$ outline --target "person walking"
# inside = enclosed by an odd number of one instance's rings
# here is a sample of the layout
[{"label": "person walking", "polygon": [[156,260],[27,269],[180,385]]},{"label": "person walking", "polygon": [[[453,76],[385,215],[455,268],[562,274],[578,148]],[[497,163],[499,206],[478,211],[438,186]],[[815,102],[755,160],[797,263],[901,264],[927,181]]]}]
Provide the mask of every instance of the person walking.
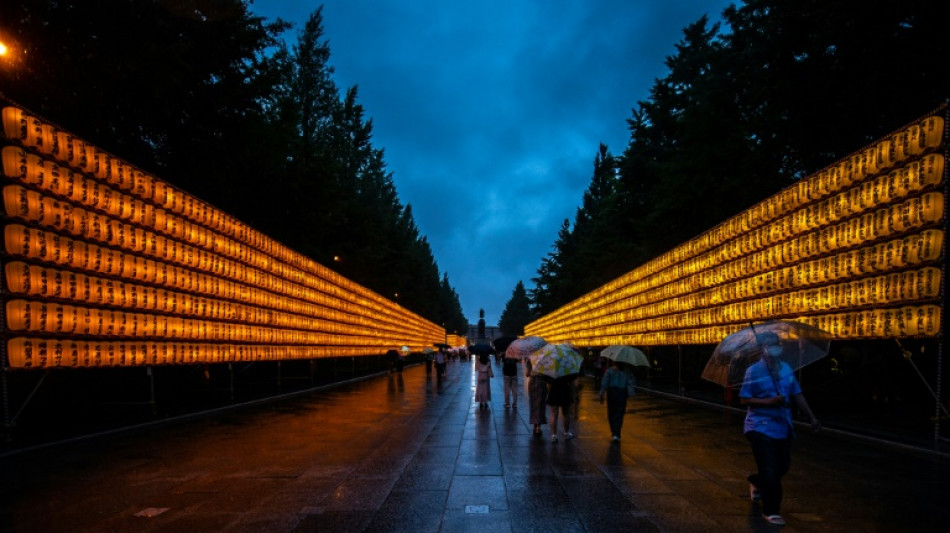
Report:
[{"label": "person walking", "polygon": [[634,395],[636,381],[634,375],[627,365],[617,362],[612,362],[611,366],[607,369],[601,380],[600,399],[602,404],[606,397],[608,421],[614,443],[620,441],[622,428],[628,397]]},{"label": "person walking", "polygon": [[510,407],[517,408],[517,399],[518,377],[517,359],[513,358],[504,357],[502,365],[504,397],[504,408]]},{"label": "person walking", "polygon": [[490,358],[487,354],[479,355],[479,360],[475,366],[477,374],[475,397],[475,401],[479,403],[480,410],[486,408],[491,399],[490,380],[494,375],[492,370]]},{"label": "person walking", "polygon": [[756,339],[763,352],[760,360],[748,367],[739,393],[740,403],[747,406],[747,413],[744,424],[744,433],[751,446],[758,472],[747,477],[750,487],[750,500],[761,503],[763,519],[774,525],[785,525],[785,521],[779,513],[783,494],[781,479],[789,470],[791,459],[791,442],[795,435],[790,400],[809,418],[814,432],[820,430],[820,423],[811,410],[806,400],[790,366],[780,359],[782,347],[776,334],[770,332],[757,335]]},{"label": "person walking", "polygon": [[551,420],[551,442],[558,442],[558,432],[557,428],[559,417],[563,420],[563,427],[564,439],[567,440],[574,438],[574,434],[570,431],[570,419],[571,407],[574,401],[574,389],[577,376],[568,376],[555,379],[551,382],[547,398],[547,403],[550,408]]},{"label": "person walking", "polygon": [[538,438],[542,433],[540,426],[547,423],[546,410],[549,378],[540,374],[534,374],[532,370],[530,359],[524,358],[525,375],[528,380],[529,412],[529,421],[533,426],[533,434]]},{"label": "person walking", "polygon": [[445,374],[446,364],[446,353],[441,349],[435,354],[434,363],[435,361],[436,376],[438,381],[442,380]]}]

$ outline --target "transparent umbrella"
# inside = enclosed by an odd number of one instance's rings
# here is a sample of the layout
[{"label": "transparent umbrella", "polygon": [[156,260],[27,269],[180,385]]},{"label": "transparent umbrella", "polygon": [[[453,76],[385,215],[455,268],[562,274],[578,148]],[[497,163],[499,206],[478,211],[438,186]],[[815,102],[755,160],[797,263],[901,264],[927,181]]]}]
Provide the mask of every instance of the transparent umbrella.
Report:
[{"label": "transparent umbrella", "polygon": [[536,336],[527,336],[518,339],[510,343],[507,348],[505,354],[507,358],[523,359],[547,344],[543,338]]},{"label": "transparent umbrella", "polygon": [[646,355],[640,350],[634,347],[625,345],[612,345],[605,348],[601,351],[600,355],[614,361],[630,364],[632,366],[639,366],[650,367],[650,362]]},{"label": "transparent umbrella", "polygon": [[702,374],[702,378],[727,387],[741,387],[748,367],[760,359],[763,351],[762,339],[774,335],[781,350],[779,357],[795,371],[822,358],[827,355],[832,337],[830,333],[810,325],[798,322],[774,320],[744,328],[724,338],[713,352]]}]

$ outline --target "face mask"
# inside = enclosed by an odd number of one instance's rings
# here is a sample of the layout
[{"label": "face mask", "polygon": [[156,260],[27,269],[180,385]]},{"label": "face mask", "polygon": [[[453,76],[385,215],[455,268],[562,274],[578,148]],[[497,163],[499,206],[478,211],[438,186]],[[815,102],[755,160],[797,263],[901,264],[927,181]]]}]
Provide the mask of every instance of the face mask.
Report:
[{"label": "face mask", "polygon": [[779,357],[782,353],[782,347],[778,345],[772,345],[767,347],[766,351],[770,356],[775,357]]}]

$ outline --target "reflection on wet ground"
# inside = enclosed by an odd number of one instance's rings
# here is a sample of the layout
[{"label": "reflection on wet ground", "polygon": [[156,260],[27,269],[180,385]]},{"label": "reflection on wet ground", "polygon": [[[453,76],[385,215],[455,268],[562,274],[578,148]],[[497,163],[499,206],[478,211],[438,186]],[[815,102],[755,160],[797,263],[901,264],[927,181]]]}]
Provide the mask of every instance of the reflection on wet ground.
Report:
[{"label": "reflection on wet ground", "polygon": [[[630,402],[620,445],[610,442],[604,406],[597,401],[592,381],[585,381],[572,428],[578,439],[556,442],[530,435],[526,391],[522,381],[518,410],[503,407],[500,367],[496,367],[491,408],[482,410],[473,401],[475,385],[471,363],[451,363],[442,382],[419,366],[243,410],[124,435],[9,455],[0,459],[0,531],[245,531],[249,532],[362,531],[507,531],[770,531],[748,499],[746,475],[754,464],[741,431],[741,416],[640,393]],[[784,531],[943,531],[950,520],[950,466],[943,460],[845,440],[833,436],[804,434],[795,445],[791,472],[785,477]]]}]

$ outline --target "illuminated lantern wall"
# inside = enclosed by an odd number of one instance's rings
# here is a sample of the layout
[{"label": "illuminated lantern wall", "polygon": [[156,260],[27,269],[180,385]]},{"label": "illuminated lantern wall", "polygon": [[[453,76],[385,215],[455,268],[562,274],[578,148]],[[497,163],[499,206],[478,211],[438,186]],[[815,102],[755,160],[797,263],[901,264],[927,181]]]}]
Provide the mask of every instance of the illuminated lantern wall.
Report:
[{"label": "illuminated lantern wall", "polygon": [[456,347],[465,346],[467,343],[466,337],[454,334],[448,334],[446,337],[446,343],[451,346]]},{"label": "illuminated lantern wall", "polygon": [[444,340],[444,329],[299,254],[206,203],[14,106],[3,108],[2,173],[3,244],[2,253],[4,340],[10,368],[89,367],[212,363],[377,355],[404,344],[416,352]]},{"label": "illuminated lantern wall", "polygon": [[943,109],[888,136],[806,178],[688,242],[525,326],[526,334],[541,336],[550,342],[569,342],[594,347],[614,344],[653,345],[712,344],[752,322],[776,318],[802,321],[833,333],[839,339],[934,337],[940,335],[943,311],[941,282],[945,275],[946,122]]}]

